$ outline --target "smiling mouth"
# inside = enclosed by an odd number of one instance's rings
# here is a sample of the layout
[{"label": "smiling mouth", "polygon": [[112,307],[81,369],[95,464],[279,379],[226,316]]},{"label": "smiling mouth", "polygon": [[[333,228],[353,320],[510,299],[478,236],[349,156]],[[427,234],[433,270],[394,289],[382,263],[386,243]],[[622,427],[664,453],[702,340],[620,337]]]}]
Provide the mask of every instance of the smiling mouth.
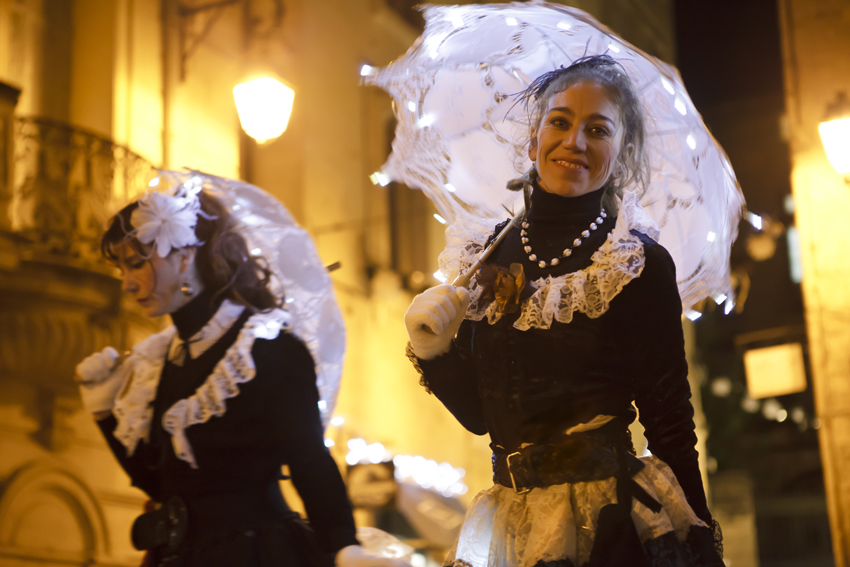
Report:
[{"label": "smiling mouth", "polygon": [[561,160],[553,160],[558,164],[564,167],[571,169],[588,169],[587,165]]},{"label": "smiling mouth", "polygon": [[136,300],[138,304],[143,304],[149,301],[150,298],[142,298]]}]

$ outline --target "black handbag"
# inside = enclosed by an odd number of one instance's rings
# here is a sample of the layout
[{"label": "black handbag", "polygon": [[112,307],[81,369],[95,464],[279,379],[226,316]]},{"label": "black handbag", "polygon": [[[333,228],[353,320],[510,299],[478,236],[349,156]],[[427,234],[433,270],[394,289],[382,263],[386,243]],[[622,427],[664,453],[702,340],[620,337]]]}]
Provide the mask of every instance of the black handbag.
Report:
[{"label": "black handbag", "polygon": [[138,550],[156,550],[158,556],[165,557],[176,553],[185,538],[188,525],[188,511],[183,501],[178,497],[173,497],[163,504],[157,509],[143,514],[136,519],[132,527],[131,536],[133,546]]}]

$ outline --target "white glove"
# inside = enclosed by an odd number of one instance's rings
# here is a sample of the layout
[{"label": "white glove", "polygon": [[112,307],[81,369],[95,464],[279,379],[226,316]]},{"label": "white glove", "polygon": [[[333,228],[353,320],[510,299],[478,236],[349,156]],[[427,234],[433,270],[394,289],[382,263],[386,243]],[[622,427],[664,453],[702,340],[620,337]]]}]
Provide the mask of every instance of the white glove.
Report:
[{"label": "white glove", "polygon": [[76,366],[76,378],[80,385],[80,393],[85,408],[92,413],[111,411],[116,397],[123,384],[122,376],[113,372],[120,356],[117,350],[112,347],[107,347],[102,351],[91,355]]},{"label": "white glove", "polygon": [[466,312],[470,299],[469,292],[465,288],[444,284],[425,291],[415,297],[405,315],[405,323],[413,350],[417,357],[423,360],[429,360],[448,352]]},{"label": "white glove", "polygon": [[335,563],[339,567],[410,567],[410,564],[402,559],[385,557],[374,553],[369,552],[359,545],[350,545],[341,549],[336,555]]}]

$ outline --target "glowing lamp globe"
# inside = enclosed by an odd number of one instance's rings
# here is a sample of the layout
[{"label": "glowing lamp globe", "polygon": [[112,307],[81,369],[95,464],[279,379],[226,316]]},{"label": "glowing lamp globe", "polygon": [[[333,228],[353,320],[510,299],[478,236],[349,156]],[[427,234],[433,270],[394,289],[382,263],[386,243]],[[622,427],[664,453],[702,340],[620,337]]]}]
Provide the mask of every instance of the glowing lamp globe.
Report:
[{"label": "glowing lamp globe", "polygon": [[845,175],[850,174],[850,101],[844,92],[838,94],[837,100],[828,107],[826,119],[819,126],[819,133],[829,161],[833,168],[840,174]]},{"label": "glowing lamp globe", "polygon": [[828,158],[833,168],[840,174],[850,174],[850,117],[837,119],[820,123],[819,128],[820,135]]},{"label": "glowing lamp globe", "polygon": [[294,100],[294,90],[286,86],[277,80],[269,77],[265,77],[246,82],[238,85],[233,89],[234,97],[241,126],[247,134],[261,144],[276,139],[286,130],[290,117]]}]

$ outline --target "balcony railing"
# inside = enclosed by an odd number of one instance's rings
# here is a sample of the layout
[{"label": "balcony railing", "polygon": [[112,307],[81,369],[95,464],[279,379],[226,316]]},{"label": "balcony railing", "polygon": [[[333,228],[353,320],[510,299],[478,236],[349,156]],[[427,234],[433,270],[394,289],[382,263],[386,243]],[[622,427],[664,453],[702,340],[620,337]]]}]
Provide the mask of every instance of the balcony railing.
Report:
[{"label": "balcony railing", "polygon": [[100,240],[106,222],[115,211],[145,189],[147,180],[151,177],[152,164],[127,148],[97,134],[57,121],[35,117],[15,117],[13,121],[14,134],[13,155],[13,180],[5,202],[7,210],[0,217],[4,229],[24,238],[30,246],[40,252],[58,255],[89,265],[100,263]]}]

